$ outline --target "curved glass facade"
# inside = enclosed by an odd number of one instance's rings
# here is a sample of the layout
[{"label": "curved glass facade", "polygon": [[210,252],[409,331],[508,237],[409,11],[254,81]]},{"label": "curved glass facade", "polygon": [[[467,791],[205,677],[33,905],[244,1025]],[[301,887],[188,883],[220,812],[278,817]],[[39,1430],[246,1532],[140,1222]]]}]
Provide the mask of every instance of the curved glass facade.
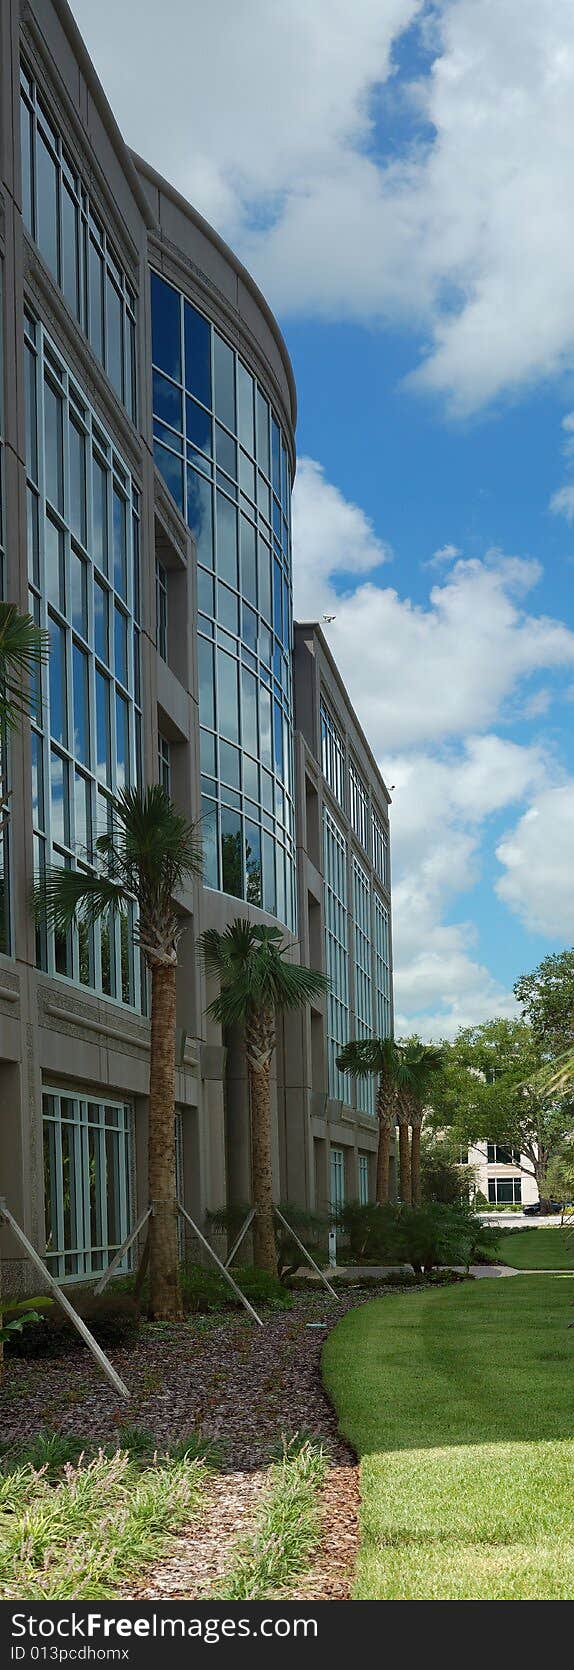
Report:
[{"label": "curved glass facade", "polygon": [[196,538],[198,555],[199,672],[203,831],[206,885],[261,906],[293,930],[295,923],[295,893],[291,674],[292,618],[290,533],[290,473],[285,439],[273,409],[243,360],[202,313],[160,276],[152,272],[153,409],[155,461]]}]

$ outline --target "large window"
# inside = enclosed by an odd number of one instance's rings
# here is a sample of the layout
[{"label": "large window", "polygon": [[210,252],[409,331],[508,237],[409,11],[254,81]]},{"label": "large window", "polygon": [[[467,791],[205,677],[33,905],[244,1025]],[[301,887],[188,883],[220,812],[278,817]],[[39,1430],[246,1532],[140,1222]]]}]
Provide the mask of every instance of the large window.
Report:
[{"label": "large window", "polygon": [[492,1143],[487,1143],[487,1164],[494,1164],[512,1166],[516,1166],[520,1164],[520,1150]]},{"label": "large window", "polygon": [[262,906],[290,927],[295,927],[295,905],[291,658],[292,624],[290,532],[290,471],[284,436],[266,396],[238,355],[203,315],[157,273],[151,273],[152,311],[154,443],[156,463],[196,539],[198,563],[199,655],[203,838],[206,885]]},{"label": "large window", "polygon": [[369,1156],[363,1152],[358,1155],[358,1197],[361,1205],[367,1205],[369,1202]]},{"label": "large window", "polygon": [[375,892],[373,896],[374,914],[375,982],[376,1029],[378,1037],[388,1037],[391,1031],[391,979],[389,913],[380,896]]},{"label": "large window", "polygon": [[490,1203],[503,1206],[510,1204],[522,1204],[522,1180],[520,1176],[511,1178],[488,1179],[488,1198]]},{"label": "large window", "polygon": [[388,890],[390,886],[389,843],[388,831],[379,815],[373,808],[372,819],[373,864],[377,875]]},{"label": "large window", "polygon": [[349,764],[350,816],[351,824],[354,831],[364,848],[368,851],[369,832],[369,797],[366,785],[352,759]]},{"label": "large window", "polygon": [[44,105],[32,76],[21,66],[21,135],[23,219],[91,346],[133,421],[136,416],[136,297],[110,242],[105,229],[94,210],[73,160]]},{"label": "large window", "polygon": [[[129,1233],[130,1221],[131,1110],[127,1104],[74,1096],[63,1090],[47,1089],[43,1096],[44,1166],[46,1262],[56,1278],[88,1276],[104,1269]],[[119,1265],[120,1271],[129,1268],[129,1253]]]},{"label": "large window", "polygon": [[349,1101],[350,1085],[348,1075],[342,1074],[337,1067],[336,1059],[349,1035],[349,972],[347,886],[347,849],[345,840],[326,808],[324,814],[324,891],[325,913],[325,965],[330,984],[327,1001],[328,1029],[328,1071],[329,1093],[333,1098]]},{"label": "large window", "polygon": [[343,738],[325,702],[321,699],[320,708],[321,740],[321,764],[323,773],[328,784],[342,808],[345,808],[345,751]]},{"label": "large window", "polygon": [[[0,259],[0,599],[5,599],[5,543],[6,539],[5,520],[4,441],[4,318],[3,265]],[[0,952],[9,952],[10,946],[9,876],[8,848],[9,838],[8,827],[5,817],[6,802],[0,798]],[[9,762],[6,737],[0,732],[0,797],[4,797],[9,790]]]},{"label": "large window", "polygon": [[334,1216],[345,1204],[345,1158],[343,1149],[332,1147],[330,1151],[330,1199],[331,1209]]},{"label": "large window", "polygon": [[[357,858],[352,859],[353,899],[355,1010],[356,1037],[361,1038],[372,1036],[373,1028],[373,1002],[371,956],[371,890],[368,876]],[[357,1079],[355,1083],[357,1108],[366,1113],[373,1114],[375,1110],[375,1083],[372,1077]]]},{"label": "large window", "polygon": [[[109,829],[113,794],[137,781],[140,746],[140,711],[138,605],[139,497],[128,470],[92,412],[88,402],[40,325],[28,316],[26,323],[28,558],[31,614],[50,635],[49,665],[41,669],[33,718],[32,751],[35,872],[40,883],[46,863],[89,870],[93,868],[95,837]],[[134,952],[133,919],[109,919],[65,933],[38,930],[38,959],[40,966],[123,1002],[138,1006],[140,995],[139,956]]]}]

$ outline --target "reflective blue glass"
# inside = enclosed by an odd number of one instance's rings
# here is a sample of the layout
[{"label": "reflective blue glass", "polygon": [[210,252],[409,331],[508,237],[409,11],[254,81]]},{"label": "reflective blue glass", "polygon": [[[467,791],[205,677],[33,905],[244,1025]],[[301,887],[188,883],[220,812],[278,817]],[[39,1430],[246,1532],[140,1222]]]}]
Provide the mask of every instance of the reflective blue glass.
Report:
[{"label": "reflective blue glass", "polygon": [[154,365],[176,381],[181,382],[181,306],[179,293],[153,272],[151,276],[152,298],[152,352]]},{"label": "reflective blue glass", "polygon": [[184,308],[185,368],[185,388],[207,407],[211,409],[211,326],[186,300]]}]

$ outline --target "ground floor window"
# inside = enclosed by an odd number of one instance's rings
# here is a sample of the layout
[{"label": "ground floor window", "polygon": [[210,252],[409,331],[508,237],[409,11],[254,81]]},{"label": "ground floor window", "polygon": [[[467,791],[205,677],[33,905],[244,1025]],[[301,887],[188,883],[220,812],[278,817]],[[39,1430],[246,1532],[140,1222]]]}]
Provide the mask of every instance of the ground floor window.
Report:
[{"label": "ground floor window", "polygon": [[359,1154],[358,1159],[358,1184],[359,1200],[361,1205],[367,1205],[369,1201],[369,1158],[367,1154]]},{"label": "ground floor window", "polygon": [[332,1211],[336,1212],[344,1205],[345,1195],[344,1153],[342,1149],[331,1148],[330,1155],[330,1194]]},{"label": "ground floor window", "polygon": [[488,1179],[488,1202],[502,1205],[507,1204],[521,1204],[522,1199],[521,1188],[521,1176],[507,1179]]},{"label": "ground floor window", "polygon": [[[57,1278],[89,1275],[104,1269],[130,1231],[130,1186],[132,1131],[131,1109],[128,1104],[74,1096],[59,1090],[51,1089],[44,1092],[43,1101],[46,1263]],[[119,1267],[120,1271],[129,1268],[129,1252]]]}]

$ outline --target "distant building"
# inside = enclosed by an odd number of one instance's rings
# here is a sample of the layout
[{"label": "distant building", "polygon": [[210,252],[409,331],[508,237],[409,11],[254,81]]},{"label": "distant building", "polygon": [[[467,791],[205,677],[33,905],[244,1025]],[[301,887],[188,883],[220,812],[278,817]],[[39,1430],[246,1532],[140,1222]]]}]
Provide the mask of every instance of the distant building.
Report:
[{"label": "distant building", "polygon": [[469,1147],[468,1160],[475,1173],[477,1190],[492,1204],[503,1208],[512,1205],[529,1205],[537,1202],[539,1198],[538,1186],[531,1169],[531,1162],[517,1150],[496,1143],[480,1142]]}]

